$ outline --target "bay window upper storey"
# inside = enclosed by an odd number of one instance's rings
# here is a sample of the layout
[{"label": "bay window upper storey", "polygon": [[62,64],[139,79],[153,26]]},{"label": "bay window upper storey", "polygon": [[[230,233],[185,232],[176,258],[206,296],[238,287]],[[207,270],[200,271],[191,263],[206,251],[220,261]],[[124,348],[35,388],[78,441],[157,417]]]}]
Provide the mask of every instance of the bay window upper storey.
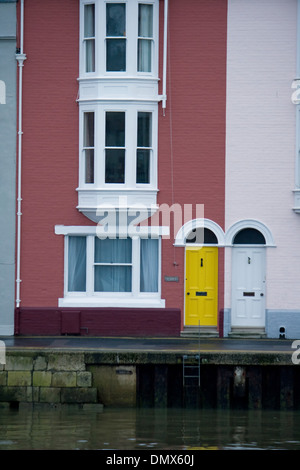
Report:
[{"label": "bay window upper storey", "polygon": [[94,221],[98,221],[97,209],[141,207],[146,208],[145,213],[149,214],[148,209],[156,207],[157,183],[157,137],[158,103],[161,98],[158,94],[158,14],[159,0],[127,0],[123,1],[109,0],[80,0],[80,53],[79,98],[79,168],[78,209]]},{"label": "bay window upper storey", "polygon": [[152,191],[157,189],[157,110],[154,104],[123,103],[111,103],[106,106],[96,103],[89,105],[82,105],[80,109],[80,121],[81,135],[79,141],[80,152],[79,167],[79,188],[88,192],[96,188],[108,191]]},{"label": "bay window upper storey", "polygon": [[80,77],[91,78],[91,76],[101,77],[153,77],[157,78],[158,72],[158,0],[147,1],[129,0],[123,1],[109,0],[96,0],[92,2],[88,0],[81,0],[81,38]]}]

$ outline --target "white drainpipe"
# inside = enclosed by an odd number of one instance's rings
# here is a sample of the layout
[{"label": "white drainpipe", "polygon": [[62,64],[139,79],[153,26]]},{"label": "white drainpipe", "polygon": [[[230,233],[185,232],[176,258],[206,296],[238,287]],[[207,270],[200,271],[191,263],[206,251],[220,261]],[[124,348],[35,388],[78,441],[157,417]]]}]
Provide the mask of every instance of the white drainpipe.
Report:
[{"label": "white drainpipe", "polygon": [[21,0],[20,5],[20,51],[16,55],[16,60],[18,61],[19,71],[19,93],[18,116],[18,179],[17,212],[17,252],[16,287],[16,307],[19,308],[21,300],[20,297],[20,285],[21,281],[20,276],[20,269],[21,247],[21,218],[22,214],[21,209],[21,203],[22,199],[21,194],[21,187],[22,179],[21,175],[22,165],[22,137],[23,133],[22,128],[22,76],[24,61],[26,59],[26,55],[23,50],[24,28],[24,0]]},{"label": "white drainpipe", "polygon": [[166,87],[167,65],[167,54],[168,32],[168,0],[164,0],[164,33],[163,54],[163,81],[162,95],[161,97],[162,101],[162,105],[163,111],[166,107],[166,102],[167,98],[166,93]]}]

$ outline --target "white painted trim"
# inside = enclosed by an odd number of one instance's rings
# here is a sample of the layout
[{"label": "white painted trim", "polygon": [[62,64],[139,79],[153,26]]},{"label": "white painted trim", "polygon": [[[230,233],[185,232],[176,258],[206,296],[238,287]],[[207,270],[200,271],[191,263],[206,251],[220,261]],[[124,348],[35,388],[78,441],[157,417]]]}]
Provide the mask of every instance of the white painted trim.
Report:
[{"label": "white painted trim", "polygon": [[[72,226],[56,225],[54,229],[56,235],[97,235],[98,226]],[[143,226],[139,227],[136,227],[138,231],[134,231],[134,236],[140,237],[153,236],[153,237],[168,236],[170,233],[170,228],[166,226]],[[129,234],[132,232],[128,231],[128,227],[120,227],[120,232]],[[108,236],[115,233],[114,231],[108,231],[107,234]],[[122,228],[125,230],[122,232]]]},{"label": "white painted trim", "polygon": [[[216,236],[218,240],[218,244],[214,245],[220,247],[233,246],[233,238],[239,231],[245,228],[255,228],[265,236],[266,244],[262,246],[276,247],[273,236],[270,230],[266,225],[259,221],[254,219],[249,219],[241,220],[233,224],[225,233],[218,224],[209,219],[194,219],[189,221],[181,227],[176,236],[174,246],[181,247],[186,247],[186,238],[194,228],[209,228]],[[192,244],[192,246],[199,246],[196,244]]]},{"label": "white painted trim", "polygon": [[233,241],[234,237],[240,230],[248,228],[253,228],[261,232],[266,240],[266,244],[264,246],[272,247],[276,246],[274,241],[273,236],[270,230],[266,225],[259,221],[254,219],[245,219],[237,222],[232,225],[226,232],[225,240],[226,246],[233,246]]},{"label": "white painted trim", "polygon": [[[225,246],[225,236],[224,232],[220,226],[216,223],[209,219],[197,218],[199,219],[194,219],[189,221],[181,227],[176,236],[174,246],[181,247],[186,246],[186,238],[194,228],[207,228],[213,232],[216,236],[218,240],[218,244],[214,245],[220,247]],[[193,244],[190,246],[198,246],[198,244]]]}]

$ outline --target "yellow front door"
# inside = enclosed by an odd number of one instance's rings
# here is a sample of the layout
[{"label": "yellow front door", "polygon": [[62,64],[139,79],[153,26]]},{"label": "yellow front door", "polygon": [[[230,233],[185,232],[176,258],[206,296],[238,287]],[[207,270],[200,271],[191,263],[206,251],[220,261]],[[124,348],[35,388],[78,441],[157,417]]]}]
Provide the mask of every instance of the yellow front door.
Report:
[{"label": "yellow front door", "polygon": [[196,326],[211,326],[217,326],[218,298],[218,247],[202,246],[204,247],[190,247],[186,248],[186,263],[185,308],[185,325]]}]

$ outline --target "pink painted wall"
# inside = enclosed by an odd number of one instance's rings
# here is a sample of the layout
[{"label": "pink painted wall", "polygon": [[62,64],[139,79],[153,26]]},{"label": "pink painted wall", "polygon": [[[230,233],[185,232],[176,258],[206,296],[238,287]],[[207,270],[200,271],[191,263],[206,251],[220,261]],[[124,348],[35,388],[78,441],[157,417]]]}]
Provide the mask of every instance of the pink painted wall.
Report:
[{"label": "pink painted wall", "polygon": [[[299,309],[300,301],[299,279],[300,275],[300,253],[299,249],[300,217],[292,211],[294,203],[293,194],[295,178],[295,151],[296,137],[295,106],[291,101],[292,90],[291,85],[296,75],[297,17],[297,0],[255,0],[243,2],[236,0],[228,1],[227,101],[226,188],[226,229],[239,220],[250,218],[258,220],[269,228],[273,236],[276,247],[267,249],[266,296],[266,309]],[[231,249],[227,248],[226,257],[226,289],[225,306],[231,308]]]}]

